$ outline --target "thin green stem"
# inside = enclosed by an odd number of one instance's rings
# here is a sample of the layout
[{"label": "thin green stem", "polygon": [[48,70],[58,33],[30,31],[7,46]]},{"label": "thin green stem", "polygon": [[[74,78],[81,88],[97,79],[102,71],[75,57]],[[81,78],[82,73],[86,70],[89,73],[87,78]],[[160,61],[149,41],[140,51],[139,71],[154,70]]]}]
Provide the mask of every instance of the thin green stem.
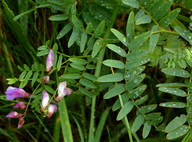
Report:
[{"label": "thin green stem", "polygon": [[[89,137],[88,141],[91,142],[95,141],[94,140],[94,126],[95,110],[96,100],[96,96],[93,96],[92,99],[91,114],[90,126],[89,131]],[[99,53],[98,57],[97,58],[97,63],[95,72],[95,76],[98,77],[100,76],[100,74],[102,63],[104,56],[106,48],[102,48]],[[109,25],[105,35],[104,34],[104,39],[108,38],[110,34],[110,30],[113,26],[118,12],[118,8],[116,8],[113,13],[112,17],[112,21],[110,25]]]},{"label": "thin green stem", "polygon": [[171,31],[163,29],[160,30],[152,32],[154,33],[152,34],[163,33],[161,32],[168,33],[178,35],[180,35],[178,33]]},{"label": "thin green stem", "polygon": [[[123,119],[125,122],[125,126],[126,124],[128,134],[130,141],[131,142],[133,142],[133,140],[130,127],[128,120],[127,116],[126,118],[125,116]],[[123,103],[121,95],[118,95],[119,97],[120,102],[121,106],[122,107],[123,107]]]},{"label": "thin green stem", "polygon": [[[30,104],[32,98],[31,96],[28,102],[25,110],[23,114],[23,119],[26,115],[26,113]],[[41,84],[40,82],[37,87],[35,89],[31,95],[32,96],[39,87]]]}]

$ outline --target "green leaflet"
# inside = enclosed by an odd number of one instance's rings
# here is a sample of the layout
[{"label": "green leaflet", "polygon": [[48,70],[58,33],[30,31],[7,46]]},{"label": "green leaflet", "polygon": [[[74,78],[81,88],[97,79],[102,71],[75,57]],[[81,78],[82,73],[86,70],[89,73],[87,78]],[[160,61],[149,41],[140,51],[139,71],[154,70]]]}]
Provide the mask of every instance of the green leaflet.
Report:
[{"label": "green leaflet", "polygon": [[83,25],[79,19],[74,15],[73,15],[71,19],[73,24],[74,25],[76,29],[80,30],[83,29]]},{"label": "green leaflet", "polygon": [[180,11],[180,9],[178,8],[176,9],[172,10],[174,11],[169,12],[167,16],[163,17],[160,21],[161,22],[159,22],[162,27],[167,28],[174,20],[177,16]]},{"label": "green leaflet", "polygon": [[112,44],[107,44],[107,46],[109,49],[123,57],[126,57],[127,54],[126,53],[122,48],[116,45]]},{"label": "green leaflet", "polygon": [[176,129],[184,124],[187,120],[186,115],[182,114],[182,115],[179,116],[181,117],[176,117],[171,121],[169,123],[166,127],[165,130],[166,133],[168,133]]},{"label": "green leaflet", "polygon": [[85,31],[87,34],[92,33],[90,32],[94,31],[92,23],[88,23],[88,24]]},{"label": "green leaflet", "polygon": [[57,39],[59,39],[66,35],[72,28],[72,24],[70,23],[68,23],[68,24],[63,27],[63,28],[59,33],[56,38]]},{"label": "green leaflet", "polygon": [[125,66],[123,62],[118,60],[109,59],[104,61],[103,60],[103,64],[107,66],[115,68],[124,69]]},{"label": "green leaflet", "polygon": [[124,78],[124,77],[123,73],[113,73],[115,74],[110,74],[102,76],[97,79],[98,82],[118,82],[123,80]]},{"label": "green leaflet", "polygon": [[183,83],[162,83],[164,84],[159,84],[155,86],[158,87],[171,87],[174,88],[172,87],[178,88],[183,87],[187,87],[187,85]]},{"label": "green leaflet", "polygon": [[68,48],[70,48],[72,46],[79,36],[79,29],[75,28],[73,28],[73,30],[68,42]]},{"label": "green leaflet", "polygon": [[52,94],[56,93],[55,92],[55,90],[49,86],[48,85],[44,85],[46,91]]},{"label": "green leaflet", "polygon": [[175,108],[185,108],[186,106],[186,104],[182,102],[165,102],[167,103],[162,103],[158,104],[162,107],[166,107]]},{"label": "green leaflet", "polygon": [[89,97],[93,97],[93,94],[86,89],[82,87],[79,87],[79,91],[83,94]]},{"label": "green leaflet", "polygon": [[150,16],[146,15],[143,9],[140,9],[138,13],[137,13],[135,17],[136,25],[144,24],[152,22],[151,21],[151,20]]},{"label": "green leaflet", "polygon": [[81,34],[80,48],[80,52],[82,53],[84,51],[87,40],[88,37],[86,33],[85,32]]},{"label": "green leaflet", "polygon": [[119,95],[125,91],[124,84],[116,84],[115,86],[104,95],[104,99],[109,99],[118,95]]},{"label": "green leaflet", "polygon": [[46,50],[42,50],[36,54],[38,55],[36,56],[43,56],[48,54],[49,53],[49,49],[44,49]]},{"label": "green leaflet", "polygon": [[163,117],[162,116],[158,118],[151,121],[150,124],[152,125],[156,125],[160,124],[163,120]]},{"label": "green leaflet", "polygon": [[122,0],[123,3],[134,8],[138,8],[139,6],[139,4],[137,0]]},{"label": "green leaflet", "polygon": [[134,60],[134,62],[136,58],[137,59],[141,58],[145,56],[149,53],[148,50],[147,50],[141,49],[143,50],[139,50],[133,51],[127,55],[127,60],[132,61],[130,60]]},{"label": "green leaflet", "polygon": [[127,45],[127,40],[123,34],[117,30],[112,28],[111,31],[126,47]]},{"label": "green leaflet", "polygon": [[139,107],[139,112],[142,113],[148,113],[154,110],[155,108],[156,110],[157,105],[155,104],[151,105],[147,105],[140,108]]},{"label": "green leaflet", "polygon": [[140,73],[144,71],[145,67],[146,66],[141,66],[127,71],[126,70],[125,74],[124,78],[125,76],[125,80],[129,80],[140,74]]},{"label": "green leaflet", "polygon": [[25,80],[21,82],[19,86],[19,88],[24,88],[27,84],[30,78],[32,77],[33,73],[30,69],[29,73],[28,71],[24,79]]},{"label": "green leaflet", "polygon": [[59,58],[57,64],[57,70],[59,71],[61,69],[63,56],[61,55],[59,55]]},{"label": "green leaflet", "polygon": [[145,95],[145,96],[138,99],[134,102],[134,106],[135,104],[137,106],[143,104],[146,100],[147,102],[148,96],[149,95]]},{"label": "green leaflet", "polygon": [[171,6],[173,2],[172,0],[170,1],[166,1],[162,0],[164,1],[153,1],[153,5],[152,3],[148,9],[148,13],[149,11],[150,13],[154,19],[160,19],[167,13]]},{"label": "green leaflet", "polygon": [[38,70],[37,72],[34,73],[32,79],[32,83],[31,81],[32,87],[37,80],[39,75],[39,74]]},{"label": "green leaflet", "polygon": [[134,133],[138,131],[141,126],[144,122],[144,117],[140,114],[139,114],[134,121],[132,127],[131,126],[131,131]]},{"label": "green leaflet", "polygon": [[122,107],[117,116],[116,120],[120,120],[124,118],[133,108],[134,105],[133,104],[131,101],[129,101],[125,103]]},{"label": "green leaflet", "polygon": [[181,36],[186,40],[192,45],[192,33],[186,30],[181,28],[182,27],[177,26],[173,28],[175,29],[175,30],[179,35],[180,33],[180,37]]},{"label": "green leaflet", "polygon": [[[152,52],[153,53],[158,42],[160,34],[153,34],[150,36],[149,47],[149,52]],[[157,31],[158,29],[158,28],[155,24],[152,28],[152,31]]]},{"label": "green leaflet", "polygon": [[80,74],[76,73],[71,73],[73,74],[65,74],[59,77],[62,79],[79,79],[80,78]]},{"label": "green leaflet", "polygon": [[103,32],[105,28],[105,21],[102,21],[97,27],[95,30],[94,34],[92,35],[96,38],[97,38],[102,35]]},{"label": "green leaflet", "polygon": [[135,21],[134,12],[132,11],[129,15],[127,22],[126,29],[126,35],[130,41],[134,39],[135,35]]},{"label": "green leaflet", "polygon": [[160,118],[161,114],[160,112],[156,112],[154,113],[150,113],[145,115],[145,119],[149,121],[152,120],[154,120]]},{"label": "green leaflet", "polygon": [[129,80],[125,85],[126,90],[130,91],[131,90],[138,86],[144,79],[146,75],[144,74],[140,74],[142,75],[139,75]]},{"label": "green leaflet", "polygon": [[83,77],[94,82],[95,81],[97,80],[96,76],[93,75],[85,72],[85,73],[82,74]]},{"label": "green leaflet", "polygon": [[54,21],[62,21],[67,19],[69,17],[67,15],[63,14],[59,14],[57,15],[53,15],[49,17],[49,20]]},{"label": "green leaflet", "polygon": [[142,44],[143,46],[143,44],[152,34],[151,30],[150,32],[149,30],[148,32],[141,34],[131,41],[132,42],[128,44],[128,48],[131,50],[135,50],[138,49]]},{"label": "green leaflet", "polygon": [[99,52],[103,45],[103,44],[102,40],[99,39],[95,41],[97,42],[94,43],[93,50],[91,56],[92,54],[92,58],[94,58]]},{"label": "green leaflet", "polygon": [[71,63],[70,65],[71,67],[80,71],[83,71],[85,69],[83,65],[75,63]]},{"label": "green leaflet", "polygon": [[173,131],[169,132],[166,137],[169,141],[170,140],[175,139],[184,135],[189,131],[189,127],[186,125],[184,125],[178,128]]},{"label": "green leaflet", "polygon": [[187,96],[186,92],[180,89],[176,88],[160,87],[162,88],[159,88],[160,91],[171,94],[182,97],[186,97]]},{"label": "green leaflet", "polygon": [[84,65],[88,63],[87,60],[83,59],[75,58],[71,57],[70,59],[69,57],[69,61],[70,61],[77,64]]},{"label": "green leaflet", "polygon": [[145,58],[147,57],[140,59],[136,59],[133,61],[129,61],[127,64],[126,62],[125,68],[129,70],[142,65],[147,63],[150,59],[151,58]]},{"label": "green leaflet", "polygon": [[84,86],[88,87],[89,88],[96,88],[96,86],[90,81],[86,79],[80,79],[79,83]]},{"label": "green leaflet", "polygon": [[142,135],[143,138],[145,139],[149,134],[151,130],[151,126],[149,122],[146,121],[144,124]]},{"label": "green leaflet", "polygon": [[186,78],[190,77],[190,74],[185,70],[177,68],[166,68],[162,69],[162,71],[163,72],[168,75],[172,76],[176,76]]},{"label": "green leaflet", "polygon": [[141,96],[142,93],[146,90],[147,86],[145,85],[141,85],[143,86],[140,86],[133,90],[128,93],[128,97],[134,99],[140,96]]}]

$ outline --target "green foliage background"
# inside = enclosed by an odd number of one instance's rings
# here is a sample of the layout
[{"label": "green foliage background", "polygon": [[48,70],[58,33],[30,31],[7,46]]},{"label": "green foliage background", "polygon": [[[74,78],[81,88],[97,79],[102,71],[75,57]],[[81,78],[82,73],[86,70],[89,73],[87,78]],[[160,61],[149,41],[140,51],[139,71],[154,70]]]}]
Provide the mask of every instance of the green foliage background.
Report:
[{"label": "green foliage background", "polygon": [[[1,37],[0,56],[0,75],[1,79],[0,102],[1,121],[0,126],[0,140],[25,141],[30,139],[32,141],[83,141],[95,142],[104,141],[141,141],[145,142],[150,141],[177,141],[188,142],[192,141],[192,76],[191,72],[192,62],[192,4],[191,0],[33,0],[1,0],[0,8],[0,39]],[[5,118],[6,114],[13,110],[12,106],[18,100],[10,101],[6,100],[4,92],[9,85],[22,88],[29,92],[33,92],[30,102],[30,106],[27,115],[25,124],[22,128],[17,129],[15,120]],[[53,96],[56,92],[57,84],[62,81],[67,81],[69,87],[73,89],[73,93],[58,103],[59,111],[50,119],[44,118],[39,109],[41,102],[41,93],[43,89],[47,90]],[[54,50],[54,64],[50,74],[51,80],[48,85],[41,84],[42,77],[46,75],[45,70],[45,60],[50,48]],[[30,100],[26,99],[26,103]]]}]

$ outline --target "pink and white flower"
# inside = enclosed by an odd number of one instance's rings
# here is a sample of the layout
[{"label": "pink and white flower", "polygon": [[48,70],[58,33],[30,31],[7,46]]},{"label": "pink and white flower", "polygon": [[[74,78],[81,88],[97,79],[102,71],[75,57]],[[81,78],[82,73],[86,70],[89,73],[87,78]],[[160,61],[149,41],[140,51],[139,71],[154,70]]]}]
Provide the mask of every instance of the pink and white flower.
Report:
[{"label": "pink and white flower", "polygon": [[19,118],[23,116],[23,114],[21,113],[19,113],[15,111],[13,112],[12,112],[6,115],[7,118]]},{"label": "pink and white flower", "polygon": [[22,127],[25,121],[23,117],[20,117],[19,120],[18,124],[18,128]]},{"label": "pink and white flower", "polygon": [[52,65],[53,67],[54,55],[54,51],[53,53],[52,49],[50,49],[49,53],[46,59],[46,72],[50,72]]},{"label": "pink and white flower", "polygon": [[29,97],[30,95],[30,94],[26,92],[21,88],[17,88],[10,86],[9,86],[6,91],[5,94],[6,94],[6,98],[9,100],[12,100],[19,97]]},{"label": "pink and white flower", "polygon": [[67,83],[64,81],[65,82],[61,82],[58,87],[58,95],[55,99],[55,101],[59,102],[63,97],[71,94],[72,92],[72,90],[71,89],[67,87]]},{"label": "pink and white flower", "polygon": [[48,107],[48,112],[47,116],[48,118],[52,117],[52,114],[57,111],[57,106],[54,104],[50,104]]},{"label": "pink and white flower", "polygon": [[49,97],[49,93],[48,95],[47,91],[44,90],[42,93],[42,100],[41,111],[44,111],[48,105],[49,103],[49,99],[50,101]]},{"label": "pink and white flower", "polygon": [[24,102],[20,102],[16,103],[13,107],[14,108],[19,108],[23,110],[26,108],[26,104],[25,106]]},{"label": "pink and white flower", "polygon": [[45,84],[49,83],[50,79],[50,77],[48,76],[44,76],[42,82]]}]

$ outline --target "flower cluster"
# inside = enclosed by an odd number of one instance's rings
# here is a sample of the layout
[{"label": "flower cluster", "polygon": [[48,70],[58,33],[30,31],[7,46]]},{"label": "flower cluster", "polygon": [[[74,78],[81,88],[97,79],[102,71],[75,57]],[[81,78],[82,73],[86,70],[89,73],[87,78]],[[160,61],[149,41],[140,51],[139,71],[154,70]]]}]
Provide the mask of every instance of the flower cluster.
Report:
[{"label": "flower cluster", "polygon": [[[5,94],[6,94],[6,98],[9,100],[11,100],[21,97],[29,97],[30,95],[30,94],[26,92],[21,88],[17,88],[10,86],[9,86],[6,91]],[[19,120],[18,124],[18,128],[22,127],[25,121],[24,119],[24,115],[21,113],[17,113],[19,112],[15,111],[10,113],[5,117],[12,118],[18,118]],[[25,106],[24,102],[20,102],[16,103],[13,107],[14,108],[19,108],[23,110],[26,108],[26,104]]]},{"label": "flower cluster", "polygon": [[[44,89],[42,93],[41,112],[46,116],[49,118],[51,118],[53,114],[53,113],[57,111],[57,107],[56,104],[50,104],[51,102],[48,92],[45,90]],[[25,121],[24,119],[26,111],[25,109],[28,108],[25,104],[24,102],[18,102],[12,107],[15,108],[20,108],[21,110],[25,110],[25,113],[19,113],[16,111],[14,111],[8,114],[6,117],[11,118],[18,118],[19,120],[18,124],[18,128],[22,127]],[[21,88],[17,88],[10,86],[9,86],[6,91],[5,93],[8,100],[12,100],[21,97],[30,97],[30,94],[26,92]],[[67,87],[67,83],[64,81],[65,82],[61,82],[58,87],[58,95],[59,96],[55,97],[55,102],[59,102],[63,97],[71,94],[72,92],[72,90],[71,89]],[[51,48],[50,51],[46,59],[46,72],[48,73],[50,72],[53,65],[54,57],[54,53]],[[50,77],[48,76],[44,76],[42,82],[42,83],[47,84],[49,83]]]}]

